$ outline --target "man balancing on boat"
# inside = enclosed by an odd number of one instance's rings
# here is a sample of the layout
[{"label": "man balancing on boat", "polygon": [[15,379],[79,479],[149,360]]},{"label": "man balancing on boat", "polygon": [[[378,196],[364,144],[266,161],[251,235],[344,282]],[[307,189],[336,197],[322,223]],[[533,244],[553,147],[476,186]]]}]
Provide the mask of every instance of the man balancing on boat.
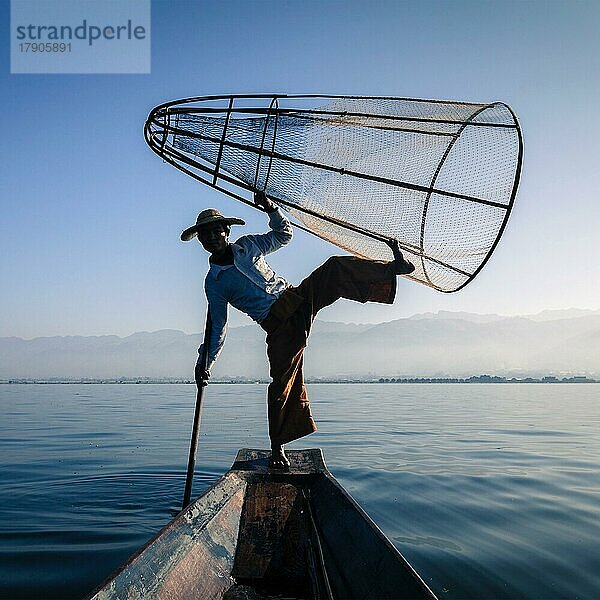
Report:
[{"label": "man balancing on boat", "polygon": [[202,367],[203,344],[198,350],[195,378],[199,386],[205,385],[225,340],[228,303],[248,315],[266,331],[267,352],[272,380],[268,388],[268,420],[271,451],[270,468],[288,470],[289,462],[284,451],[284,444],[312,433],[317,428],[312,416],[303,378],[303,355],[312,323],[318,311],[342,298],[363,302],[393,303],[396,290],[396,276],[411,273],[416,267],[404,259],[396,239],[388,242],[395,259],[391,262],[368,260],[352,256],[333,256],[296,286],[292,286],[269,267],[264,257],[290,242],[293,234],[291,224],[278,207],[262,193],[255,193],[255,204],[269,215],[270,232],[259,235],[245,235],[233,242],[229,241],[230,225],[245,225],[242,219],[225,217],[216,209],[207,209],[199,213],[196,224],[182,231],[181,238],[185,242],[195,237],[210,254],[210,267],[205,280],[205,289],[212,326],[205,371]]}]

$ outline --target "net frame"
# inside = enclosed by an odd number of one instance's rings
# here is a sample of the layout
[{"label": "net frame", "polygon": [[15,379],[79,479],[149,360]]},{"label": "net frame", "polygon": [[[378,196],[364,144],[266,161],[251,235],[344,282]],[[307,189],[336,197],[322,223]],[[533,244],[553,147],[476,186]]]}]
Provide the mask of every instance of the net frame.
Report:
[{"label": "net frame", "polygon": [[[164,160],[197,180],[255,208],[254,202],[241,194],[266,190],[274,159],[391,186],[397,186],[426,195],[421,217],[420,238],[418,245],[399,239],[401,248],[421,259],[423,267],[421,275],[408,277],[443,292],[448,293],[460,290],[473,280],[489,260],[503,234],[513,207],[520,178],[523,150],[522,133],[515,114],[509,106],[501,102],[481,103],[418,99],[387,96],[349,96],[314,94],[291,95],[283,94],[236,94],[191,97],[163,103],[152,109],[144,126],[144,138],[152,150]],[[276,150],[277,128],[281,117],[303,118],[312,120],[342,118],[351,125],[354,118],[358,127],[452,137],[428,185],[390,179],[308,160]],[[517,144],[514,176],[508,199],[498,202],[436,187],[436,182],[455,144],[467,127],[515,129]],[[470,272],[427,255],[424,250],[425,225],[431,199],[440,196],[488,205],[505,213],[487,253]],[[470,111],[468,119],[424,117],[418,115],[326,110],[315,103],[349,101],[395,101],[428,105],[449,105]],[[391,237],[347,221],[323,214],[269,193],[270,198],[293,215],[307,222],[328,222],[331,227],[340,228],[384,243]],[[245,181],[220,167],[225,148],[256,154],[256,168],[253,182]],[[232,117],[264,119],[264,127],[258,144],[244,144],[226,139]],[[221,136],[202,135],[181,127],[180,122],[190,115],[201,115],[223,120]],[[195,138],[218,146],[216,160],[211,161],[176,147],[175,139],[181,136]],[[450,288],[432,281],[425,266],[425,260],[441,269],[449,269],[462,275],[465,280]],[[496,107],[503,107],[511,117],[512,123],[474,121],[479,115]],[[291,221],[294,226],[328,241],[332,239],[300,223]]]}]

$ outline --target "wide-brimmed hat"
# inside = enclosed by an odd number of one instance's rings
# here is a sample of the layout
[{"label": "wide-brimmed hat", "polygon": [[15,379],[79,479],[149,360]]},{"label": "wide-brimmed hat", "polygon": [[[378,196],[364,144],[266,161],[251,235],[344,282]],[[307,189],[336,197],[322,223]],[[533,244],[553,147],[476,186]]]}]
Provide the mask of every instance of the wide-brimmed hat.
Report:
[{"label": "wide-brimmed hat", "polygon": [[217,209],[209,208],[199,213],[196,222],[196,224],[184,230],[181,234],[181,241],[188,241],[196,237],[199,228],[205,225],[216,222],[222,222],[231,225],[237,224],[238,225],[245,225],[245,221],[241,219],[233,217],[224,217]]}]

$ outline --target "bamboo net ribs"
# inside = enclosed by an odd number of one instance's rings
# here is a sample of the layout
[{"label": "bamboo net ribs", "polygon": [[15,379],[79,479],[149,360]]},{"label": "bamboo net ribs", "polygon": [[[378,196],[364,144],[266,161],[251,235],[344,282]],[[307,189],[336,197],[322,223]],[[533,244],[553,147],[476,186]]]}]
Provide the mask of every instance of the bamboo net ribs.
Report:
[{"label": "bamboo net ribs", "polygon": [[145,129],[146,142],[162,158],[197,179],[251,205],[247,191],[261,190],[297,220],[299,226],[361,257],[391,261],[392,255],[384,240],[397,238],[406,256],[417,268],[409,277],[445,293],[461,289],[476,276],[490,256],[500,238],[512,208],[520,176],[522,139],[518,121],[509,106],[499,102],[485,104],[375,97],[298,96],[265,95],[190,98],[160,105],[150,113]]}]

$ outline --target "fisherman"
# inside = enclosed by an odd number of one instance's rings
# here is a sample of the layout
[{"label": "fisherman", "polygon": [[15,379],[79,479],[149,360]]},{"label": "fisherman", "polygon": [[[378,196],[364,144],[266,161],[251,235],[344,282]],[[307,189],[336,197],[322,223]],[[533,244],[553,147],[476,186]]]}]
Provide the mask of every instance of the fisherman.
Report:
[{"label": "fisherman", "polygon": [[393,303],[396,290],[396,276],[413,272],[415,265],[405,260],[396,239],[388,242],[395,259],[391,262],[367,260],[352,256],[332,256],[297,286],[292,286],[269,267],[264,257],[292,241],[292,227],[280,209],[263,193],[255,193],[254,203],[269,215],[270,232],[259,235],[244,235],[231,244],[229,237],[231,225],[245,225],[242,219],[225,217],[216,209],[206,209],[199,214],[195,224],[182,232],[181,239],[187,242],[195,237],[209,254],[210,267],[205,280],[205,290],[208,301],[208,313],[212,322],[206,369],[202,368],[203,344],[198,350],[195,378],[198,386],[205,385],[225,340],[228,304],[247,314],[266,331],[267,352],[272,380],[268,388],[268,421],[271,444],[270,469],[289,470],[289,462],[284,451],[284,444],[312,433],[317,428],[312,416],[303,378],[303,355],[312,323],[318,311],[341,298],[364,302]]}]

